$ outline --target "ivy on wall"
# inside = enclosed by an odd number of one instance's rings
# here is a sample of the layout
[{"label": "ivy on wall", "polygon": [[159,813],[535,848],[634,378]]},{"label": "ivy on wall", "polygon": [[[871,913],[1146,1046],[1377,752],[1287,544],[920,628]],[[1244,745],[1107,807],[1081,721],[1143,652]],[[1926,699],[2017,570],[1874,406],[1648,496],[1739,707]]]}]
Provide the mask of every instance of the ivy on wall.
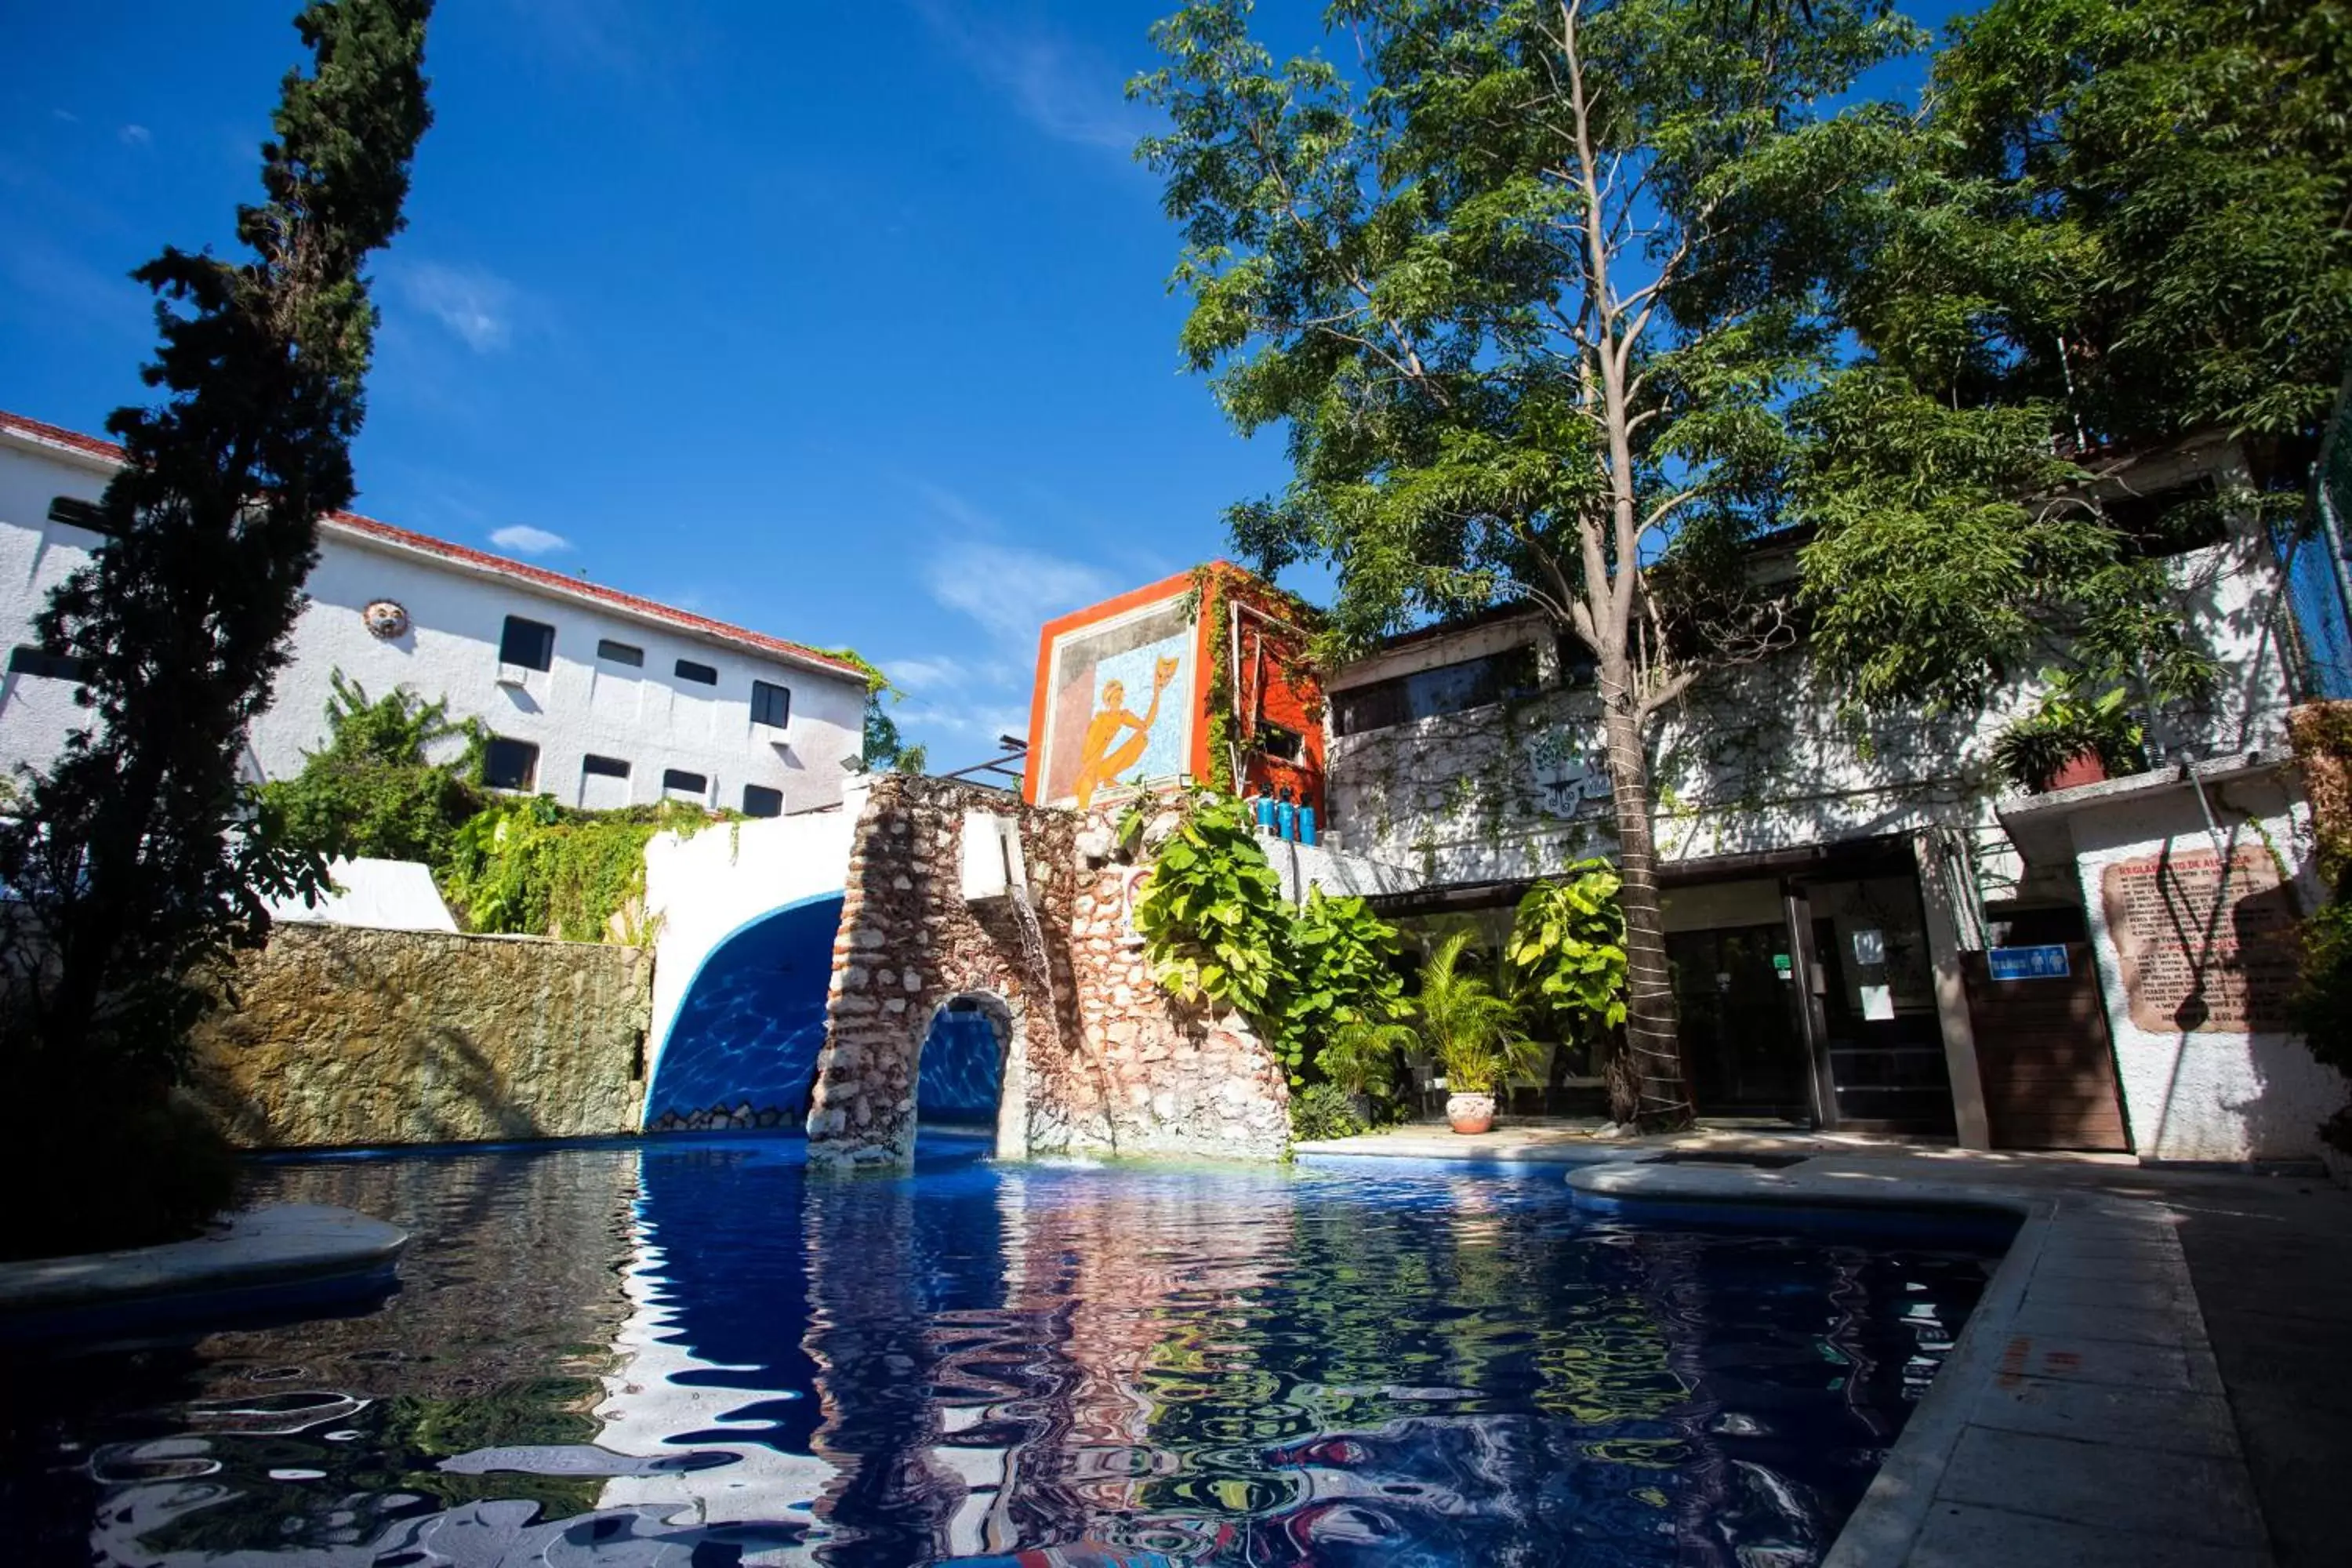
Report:
[{"label": "ivy on wall", "polygon": [[713,824],[714,814],[700,806],[677,800],[595,813],[563,807],[545,796],[501,798],[489,803],[457,829],[446,861],[435,867],[436,882],[467,929],[478,932],[552,936],[577,942],[643,942],[649,932],[627,917],[640,907],[645,888],[646,843],[658,832],[674,831],[686,837]]},{"label": "ivy on wall", "polygon": [[[483,733],[478,721],[449,720],[446,700],[428,701],[404,687],[375,700],[337,670],[327,711],[330,738],[294,777],[263,785],[258,804],[289,839],[329,858],[373,858],[425,863],[462,927],[476,932],[554,936],[574,941],[643,941],[643,928],[614,925],[614,917],[642,903],[645,845],[659,831],[692,832],[733,816],[676,801],[598,812],[563,807],[547,796],[523,797],[489,793],[482,786]],[[431,752],[459,743],[455,754],[436,763]]]}]

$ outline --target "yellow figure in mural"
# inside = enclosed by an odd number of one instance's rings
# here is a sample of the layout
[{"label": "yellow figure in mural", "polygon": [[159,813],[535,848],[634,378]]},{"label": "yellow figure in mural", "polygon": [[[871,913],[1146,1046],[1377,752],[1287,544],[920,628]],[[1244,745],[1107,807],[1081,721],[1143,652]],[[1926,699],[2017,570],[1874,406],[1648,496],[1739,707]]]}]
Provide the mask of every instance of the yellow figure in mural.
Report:
[{"label": "yellow figure in mural", "polygon": [[[1174,679],[1181,665],[1176,657],[1162,657],[1155,663],[1152,696],[1144,714],[1139,717],[1124,710],[1124,683],[1114,679],[1104,684],[1100,710],[1091,719],[1084,737],[1073,792],[1077,807],[1087,808],[1094,793],[1139,760],[1148,747],[1164,690]],[[1121,741],[1122,731],[1133,731]]]}]

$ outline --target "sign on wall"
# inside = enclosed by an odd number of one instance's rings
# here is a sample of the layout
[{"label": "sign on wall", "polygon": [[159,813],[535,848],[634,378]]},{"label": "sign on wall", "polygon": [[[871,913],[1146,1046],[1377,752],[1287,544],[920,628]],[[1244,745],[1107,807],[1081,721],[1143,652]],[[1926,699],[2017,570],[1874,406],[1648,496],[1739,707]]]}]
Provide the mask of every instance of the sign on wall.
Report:
[{"label": "sign on wall", "polygon": [[2133,1025],[2152,1032],[2236,1032],[2284,1029],[2297,976],[2294,911],[2273,856],[2260,847],[2238,849],[2225,865],[2211,850],[2171,851],[2107,865],[2102,879],[2104,914],[2119,959]]},{"label": "sign on wall", "polygon": [[1999,982],[2069,978],[2071,972],[2070,957],[2064,944],[2042,944],[2024,946],[1997,947],[1988,950],[1988,964],[1990,979]]}]

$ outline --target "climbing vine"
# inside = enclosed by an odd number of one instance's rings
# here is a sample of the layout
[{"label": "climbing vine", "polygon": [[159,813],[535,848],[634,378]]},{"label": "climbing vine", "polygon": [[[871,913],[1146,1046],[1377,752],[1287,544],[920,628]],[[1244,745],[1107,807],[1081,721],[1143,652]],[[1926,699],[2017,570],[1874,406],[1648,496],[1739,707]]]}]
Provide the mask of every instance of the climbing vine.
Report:
[{"label": "climbing vine", "polygon": [[645,848],[655,834],[667,830],[688,837],[719,819],[702,806],[675,800],[608,811],[579,811],[540,796],[502,798],[491,803],[458,828],[447,861],[436,868],[437,884],[468,930],[483,932],[552,936],[571,941],[641,940],[642,930],[612,931],[611,922],[640,903],[645,888]]}]

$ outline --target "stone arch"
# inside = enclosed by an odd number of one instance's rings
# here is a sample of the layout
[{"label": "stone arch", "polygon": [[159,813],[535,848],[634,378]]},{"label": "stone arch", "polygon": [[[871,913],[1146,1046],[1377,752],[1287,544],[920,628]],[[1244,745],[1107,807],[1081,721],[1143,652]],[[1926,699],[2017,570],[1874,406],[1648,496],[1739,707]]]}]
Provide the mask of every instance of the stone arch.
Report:
[{"label": "stone arch", "polygon": [[[1002,1009],[1007,1046],[997,1122],[999,1158],[1024,1158],[1034,1149],[1058,1149],[1070,1142],[1070,1110],[1040,1078],[1041,1051],[1048,1076],[1075,1054],[1056,1009],[1055,951],[1066,973],[1067,896],[1053,868],[1068,866],[1067,826],[994,790],[895,775],[877,783],[856,832],[832,980],[827,1032],[807,1121],[813,1165],[906,1165],[913,1156],[919,1055],[935,1013],[959,996],[987,997]],[[1014,817],[1020,824],[1031,889],[966,898],[961,841],[967,817]]]},{"label": "stone arch", "polygon": [[[1027,1153],[1025,1074],[1026,1009],[992,991],[962,991],[944,999],[925,1016],[914,1037],[917,1125],[919,1130],[923,1118],[926,1075],[943,1020],[965,1015],[985,1020],[994,1043],[994,1093],[986,1112],[1000,1158],[1024,1158]],[[1021,1068],[1016,1088],[1016,1063]]]}]

